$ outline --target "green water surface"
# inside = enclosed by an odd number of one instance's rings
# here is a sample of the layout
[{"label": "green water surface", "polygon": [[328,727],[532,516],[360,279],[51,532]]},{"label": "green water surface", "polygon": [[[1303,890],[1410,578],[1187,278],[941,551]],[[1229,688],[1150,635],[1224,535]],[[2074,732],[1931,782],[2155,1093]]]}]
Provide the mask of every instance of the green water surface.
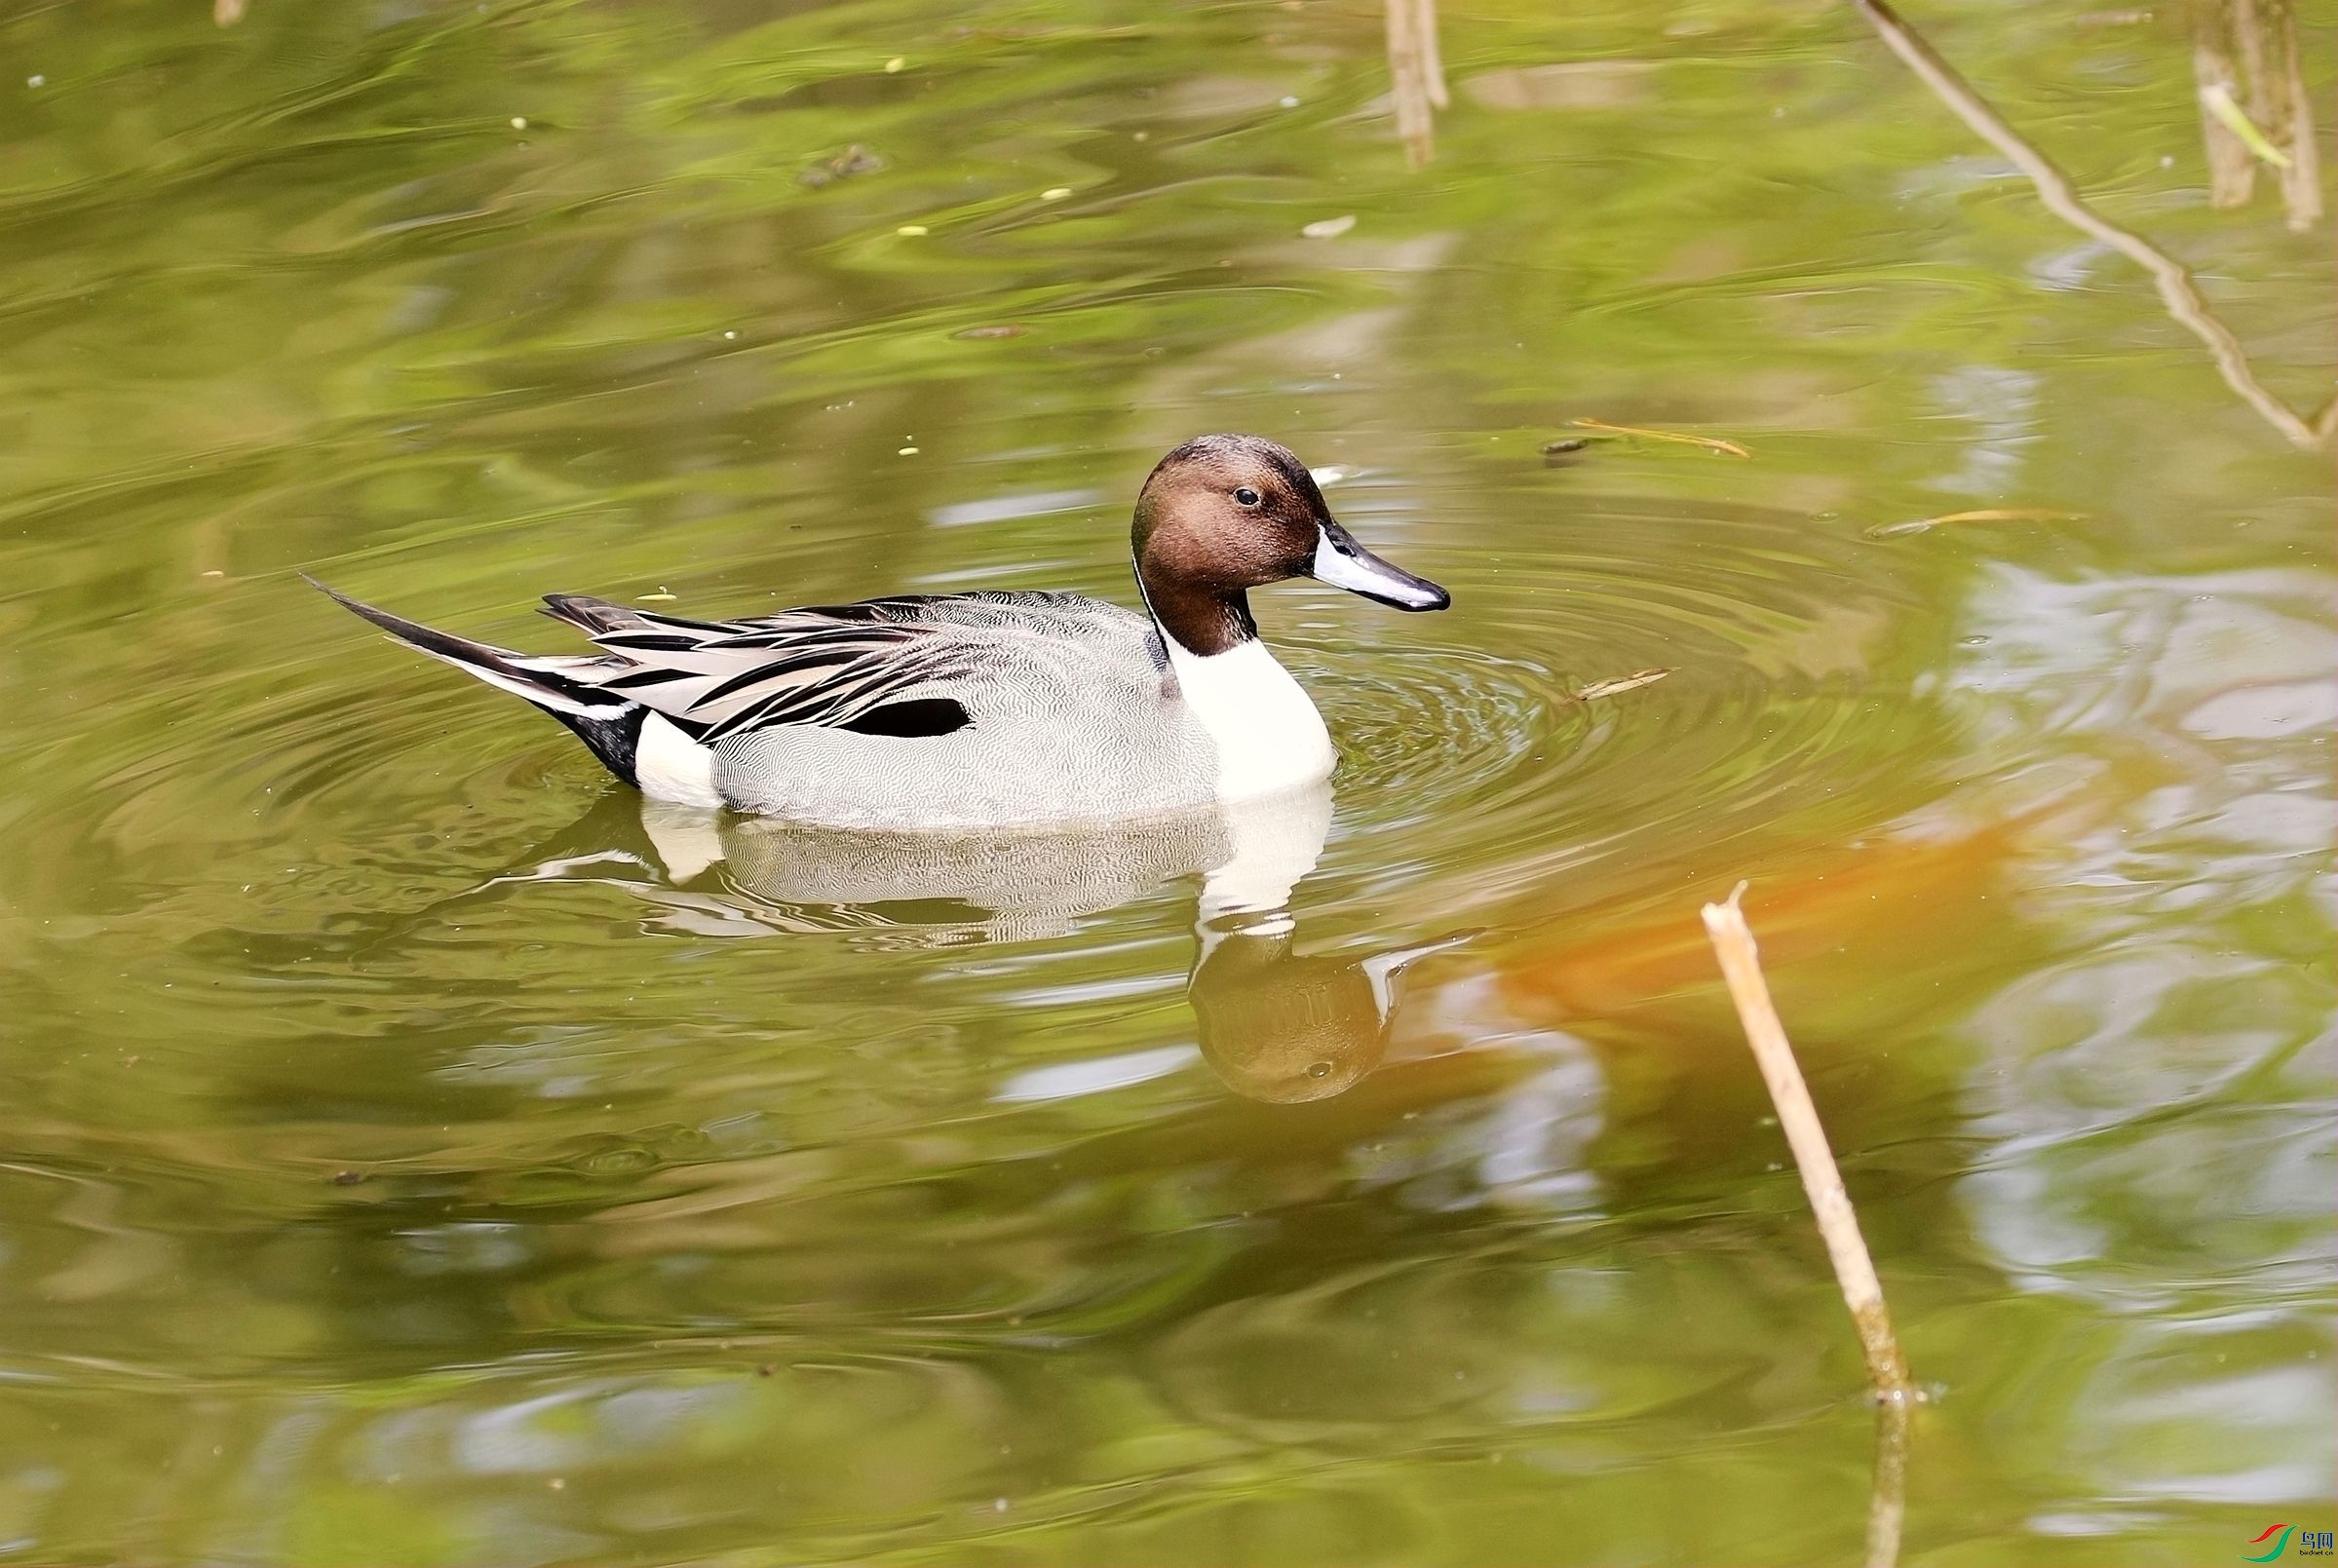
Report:
[{"label": "green water surface", "polygon": [[[2338,363],[2331,224],[2263,167],[2244,205],[2212,206],[2191,20],[2179,8],[1935,0],[1907,19],[2113,235],[2072,216],[1849,3],[1449,4],[1433,147],[1398,138],[1382,14],[1350,0],[1136,5],[1118,0],[257,0],[226,26],[194,0],[23,1],[0,20],[0,1562],[187,1564],[1757,1565],[1860,1561],[1875,1500],[1859,1352],[1694,914],[1739,879],[1921,1381],[1899,1561],[1939,1565],[2214,1563],[2275,1522],[2332,1525],[2334,732],[2338,718],[2331,454],[2313,430]],[[1449,613],[1406,618],[1309,583],[1259,594],[1258,617],[1345,752],[1321,860],[1237,977],[1197,984],[1194,876],[860,880],[852,845],[653,820],[553,724],[376,636],[299,583],[300,570],[429,621],[530,649],[574,646],[528,608],[548,590],[733,616],[886,592],[1065,587],[1132,602],[1125,530],[1135,484],[1171,442],[1229,428],[1292,444],[1359,537],[1454,593]],[[2326,171],[2338,28],[2308,6],[2290,34]],[[1381,1028],[1365,961],[1465,933],[1410,969]],[[1746,454],[1576,426],[1581,418],[1736,442]]]}]

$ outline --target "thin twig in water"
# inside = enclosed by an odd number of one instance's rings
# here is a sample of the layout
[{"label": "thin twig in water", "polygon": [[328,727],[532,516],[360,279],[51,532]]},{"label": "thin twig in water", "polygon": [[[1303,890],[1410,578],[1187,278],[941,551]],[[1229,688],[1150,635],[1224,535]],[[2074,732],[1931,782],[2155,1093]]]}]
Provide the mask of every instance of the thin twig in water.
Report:
[{"label": "thin twig in water", "polygon": [[1450,98],[1441,59],[1437,0],[1414,0],[1422,67],[1423,88],[1431,107],[1440,111],[1450,107]]},{"label": "thin twig in water", "polygon": [[1662,680],[1673,671],[1670,668],[1651,668],[1624,676],[1595,681],[1577,690],[1574,695],[1578,700],[1587,702],[1619,695]]},{"label": "thin twig in water", "polygon": [[1882,539],[1925,531],[1944,524],[1977,521],[2062,521],[2083,520],[2084,514],[2063,510],[2040,508],[1992,508],[1957,512],[1922,518],[1875,526],[1867,530],[1867,538]]},{"label": "thin twig in water", "polygon": [[1618,436],[1693,445],[1742,458],[1750,458],[1750,453],[1744,445],[1725,440],[1615,424],[1591,418],[1576,418],[1571,423],[1577,427]]},{"label": "thin twig in water", "polygon": [[1741,882],[1725,902],[1705,904],[1701,912],[1742,1023],[1774,1102],[1865,1356],[1871,1387],[1882,1401],[1906,1403],[1916,1395],[1892,1326],[1877,1276],[1823,1130],[1764,980],[1754,940],[1739,903],[1745,887]]},{"label": "thin twig in water", "polygon": [[1905,1481],[1912,1424],[1912,1403],[1904,1399],[1880,1400],[1863,1568],[1894,1568],[1897,1561],[1904,1519]]},{"label": "thin twig in water", "polygon": [[1977,93],[1882,0],[1854,0],[1855,5],[1891,49],[1946,106],[2017,168],[2032,183],[2044,205],[2058,217],[2147,269],[2169,315],[2206,345],[2226,384],[2287,440],[2304,448],[2319,444],[2315,430],[2258,382],[2237,339],[2209,311],[2186,268],[2143,239],[2098,215],[2087,205],[2067,176],[2007,123]]}]

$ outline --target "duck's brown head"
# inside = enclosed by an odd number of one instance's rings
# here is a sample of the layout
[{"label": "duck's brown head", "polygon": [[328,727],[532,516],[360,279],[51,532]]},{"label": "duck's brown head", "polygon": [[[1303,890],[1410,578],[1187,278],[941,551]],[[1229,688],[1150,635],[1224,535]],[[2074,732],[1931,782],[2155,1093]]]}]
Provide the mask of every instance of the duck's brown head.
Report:
[{"label": "duck's brown head", "polygon": [[1355,540],[1332,516],[1314,478],[1293,453],[1276,442],[1249,435],[1214,435],[1196,438],[1175,447],[1156,466],[1140,492],[1131,532],[1137,577],[1149,606],[1165,631],[1188,651],[1204,657],[1223,652],[1255,635],[1246,591],[1294,577],[1311,577],[1403,610],[1423,611],[1446,608],[1450,597],[1441,588],[1378,558]]}]

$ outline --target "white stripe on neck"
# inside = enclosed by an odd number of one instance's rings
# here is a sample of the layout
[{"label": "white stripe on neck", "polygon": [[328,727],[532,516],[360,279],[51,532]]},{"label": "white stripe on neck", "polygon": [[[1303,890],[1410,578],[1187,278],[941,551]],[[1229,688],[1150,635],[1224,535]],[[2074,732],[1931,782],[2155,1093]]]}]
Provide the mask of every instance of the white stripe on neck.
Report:
[{"label": "white stripe on neck", "polygon": [[1216,746],[1218,771],[1217,793],[1220,799],[1240,799],[1279,792],[1317,782],[1330,775],[1336,759],[1325,728],[1311,699],[1256,637],[1246,638],[1221,654],[1194,655],[1163,628],[1160,633],[1184,700]]}]

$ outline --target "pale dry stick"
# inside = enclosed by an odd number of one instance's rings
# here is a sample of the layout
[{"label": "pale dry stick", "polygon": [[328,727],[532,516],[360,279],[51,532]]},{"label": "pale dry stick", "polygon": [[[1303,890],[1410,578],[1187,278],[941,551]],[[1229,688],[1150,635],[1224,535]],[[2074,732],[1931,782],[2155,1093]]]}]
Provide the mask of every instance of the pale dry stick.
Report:
[{"label": "pale dry stick", "polygon": [[2304,84],[2292,0],[2191,0],[2195,71],[2200,90],[2204,136],[2210,176],[2210,203],[2220,209],[2242,206],[2249,199],[2260,160],[2278,169],[2286,222],[2294,232],[2308,231],[2322,214],[2318,154],[2309,97]]},{"label": "pale dry stick", "polygon": [[1423,82],[1427,99],[1433,108],[1440,111],[1450,107],[1450,98],[1442,63],[1436,0],[1415,0],[1417,7],[1416,22],[1420,43]]},{"label": "pale dry stick", "polygon": [[1422,34],[1422,8],[1413,0],[1384,0],[1386,32],[1393,99],[1399,132],[1412,168],[1424,168],[1432,156],[1434,145],[1433,116]]},{"label": "pale dry stick", "polygon": [[2186,268],[2142,238],[2105,219],[2089,208],[2066,175],[1997,114],[1975,91],[1882,0],[1853,0],[1891,50],[1975,134],[1994,147],[2030,180],[2044,205],[2058,217],[2132,260],[2149,272],[2169,316],[2203,341],[2228,386],[2287,440],[2304,448],[2319,444],[2315,429],[2258,383],[2237,339],[2208,309]]},{"label": "pale dry stick", "polygon": [[2228,0],[2240,48],[2242,68],[2246,85],[2246,115],[2258,126],[2269,124],[2273,108],[2265,48],[2266,33],[2254,0]]},{"label": "pale dry stick", "polygon": [[2211,92],[2220,88],[2229,96],[2240,92],[2240,77],[2232,57],[2230,0],[2192,0],[2193,61],[2199,98],[2204,157],[2209,176],[2210,207],[2224,210],[2246,205],[2254,189],[2257,163],[2236,133],[2209,111]]},{"label": "pale dry stick", "polygon": [[1756,944],[1739,902],[1747,886],[1741,881],[1724,903],[1703,905],[1702,915],[1741,1021],[1768,1088],[1862,1348],[1878,1408],[1876,1446],[1865,1544],[1864,1568],[1896,1568],[1901,1540],[1912,1407],[1919,1397],[1890,1321],[1881,1286],[1826,1138],[1764,978]]},{"label": "pale dry stick", "polygon": [[2280,9],[2280,37],[2283,61],[2281,90],[2285,104],[2286,146],[2291,164],[2282,173],[2281,185],[2288,227],[2294,232],[2306,232],[2322,216],[2319,151],[2311,111],[2311,98],[2303,79],[2301,47],[2297,37],[2293,6],[2283,4]]},{"label": "pale dry stick", "polygon": [[1904,1399],[1880,1401],[1863,1568],[1896,1568],[1904,1521],[1905,1481],[1912,1422],[1912,1404]]},{"label": "pale dry stick", "polygon": [[1880,1401],[1904,1404],[1917,1396],[1901,1352],[1894,1333],[1878,1279],[1818,1115],[1762,975],[1757,947],[1739,903],[1746,885],[1741,882],[1725,902],[1705,904],[1701,912],[1742,1024],[1755,1055],[1794,1159],[1843,1295],[1862,1345],[1871,1385]]}]

